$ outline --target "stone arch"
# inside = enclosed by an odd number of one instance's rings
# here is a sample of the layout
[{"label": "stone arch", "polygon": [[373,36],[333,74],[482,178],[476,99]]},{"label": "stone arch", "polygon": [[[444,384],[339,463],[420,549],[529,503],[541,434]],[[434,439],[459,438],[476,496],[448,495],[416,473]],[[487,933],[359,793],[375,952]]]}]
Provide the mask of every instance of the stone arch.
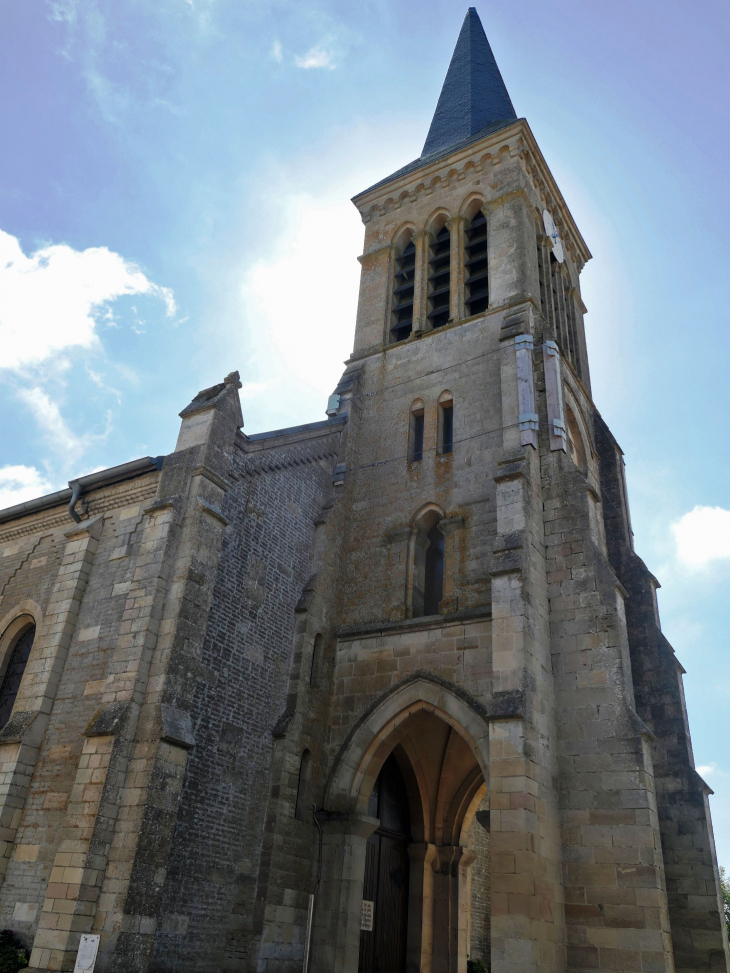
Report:
[{"label": "stone arch", "polygon": [[436,234],[444,227],[451,217],[448,211],[443,207],[438,207],[430,214],[425,223],[425,229],[428,234]]},{"label": "stone arch", "polygon": [[42,627],[43,615],[40,607],[34,600],[26,599],[17,604],[3,616],[0,622],[0,684],[2,682],[9,659],[13,648],[22,632],[33,624],[36,630],[36,641]]},{"label": "stone arch", "polygon": [[443,508],[437,502],[427,502],[415,514],[411,521],[411,528],[428,519],[430,522],[429,527],[439,520],[444,518],[446,514]]},{"label": "stone arch", "polygon": [[462,202],[458,214],[468,221],[472,220],[479,210],[486,211],[486,200],[482,194],[473,192],[468,194]]},{"label": "stone arch", "polygon": [[[326,787],[325,806],[332,825],[323,896],[319,922],[320,942],[332,942],[332,923],[340,924],[345,948],[352,948],[352,964],[335,967],[341,972],[354,970],[359,932],[358,916],[365,889],[376,910],[376,923],[388,923],[386,936],[406,936],[407,969],[463,970],[469,948],[470,866],[477,856],[470,848],[470,826],[487,792],[489,773],[489,722],[485,710],[462,690],[427,672],[417,672],[381,695],[356,723],[341,748]],[[388,887],[388,871],[373,865],[382,853],[382,843],[392,832],[372,815],[371,797],[376,783],[391,756],[395,758],[408,789],[411,840],[406,868],[408,893],[407,928],[402,925],[403,912],[377,914],[378,902],[391,902],[394,894]],[[343,901],[351,904],[348,922],[343,924]],[[349,847],[345,857],[342,834]]]},{"label": "stone arch", "polygon": [[473,753],[485,781],[489,778],[489,726],[486,714],[479,705],[456,687],[425,673],[418,673],[400,683],[387,692],[368,709],[351,731],[340,750],[326,786],[325,806],[338,810],[353,809],[366,813],[372,787],[386,758],[399,741],[399,730],[410,716],[423,710],[438,717],[461,735]]},{"label": "stone arch", "polygon": [[397,228],[392,237],[392,244],[396,249],[400,251],[411,242],[416,232],[416,227],[414,223],[410,222],[406,222]]},{"label": "stone arch", "polygon": [[[37,618],[41,611],[34,602],[27,600],[22,606],[18,605],[2,619],[0,634],[0,728],[4,726],[12,716],[25,676],[38,629]],[[37,613],[27,610],[30,608],[37,609]]]},{"label": "stone arch", "polygon": [[[419,509],[411,523],[411,531],[408,543],[408,554],[406,578],[405,606],[408,617],[420,617],[430,614],[438,614],[437,604],[443,596],[437,593],[438,587],[443,588],[444,548],[444,538],[438,527],[439,522],[445,518],[445,512],[437,503],[429,502]],[[435,583],[428,586],[428,580],[434,570],[436,571]]]},{"label": "stone arch", "polygon": [[583,453],[582,462],[576,462],[576,457],[572,457],[578,468],[593,467],[594,455],[592,440],[583,410],[567,384],[564,386],[565,396],[565,409],[566,427],[569,437],[572,431],[573,435],[578,434]]}]

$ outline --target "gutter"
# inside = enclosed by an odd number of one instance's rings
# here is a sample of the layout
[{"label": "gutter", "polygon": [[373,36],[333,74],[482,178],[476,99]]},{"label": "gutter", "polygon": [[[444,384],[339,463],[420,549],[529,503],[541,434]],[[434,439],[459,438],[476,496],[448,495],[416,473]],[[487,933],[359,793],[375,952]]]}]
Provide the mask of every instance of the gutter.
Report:
[{"label": "gutter", "polygon": [[145,457],[69,481],[69,488],[35,499],[18,504],[0,511],[0,524],[67,503],[70,516],[77,523],[81,522],[81,518],[76,512],[75,507],[81,497],[89,488],[105,486],[142,475],[146,473],[161,469],[165,456]]}]

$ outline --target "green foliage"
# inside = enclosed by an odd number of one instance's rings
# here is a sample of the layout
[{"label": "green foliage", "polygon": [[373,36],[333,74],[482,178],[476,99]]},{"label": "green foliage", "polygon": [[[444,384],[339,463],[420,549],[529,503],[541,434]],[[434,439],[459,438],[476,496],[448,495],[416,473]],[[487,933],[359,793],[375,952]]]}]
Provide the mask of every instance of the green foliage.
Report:
[{"label": "green foliage", "polygon": [[6,929],[0,932],[0,973],[14,973],[28,966],[28,959],[26,951],[11,930]]},{"label": "green foliage", "polygon": [[467,962],[467,973],[488,973],[487,969],[481,960],[478,959],[474,960],[469,959]]},{"label": "green foliage", "polygon": [[720,874],[721,889],[722,895],[724,917],[729,938],[730,936],[730,879],[725,868],[721,866],[719,870]]}]

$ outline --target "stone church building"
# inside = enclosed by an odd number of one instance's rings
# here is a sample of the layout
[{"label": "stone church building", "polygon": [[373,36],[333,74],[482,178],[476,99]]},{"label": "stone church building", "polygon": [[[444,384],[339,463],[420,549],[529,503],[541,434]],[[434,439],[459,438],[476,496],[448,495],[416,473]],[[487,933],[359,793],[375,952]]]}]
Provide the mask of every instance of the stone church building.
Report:
[{"label": "stone church building", "polygon": [[475,9],[465,19],[421,157],[354,198],[366,228],[354,348],[321,422],[246,435],[235,372],[185,405],[175,450],[81,477],[62,491],[0,512],[0,921],[28,945],[31,970],[73,970],[82,934],[100,935],[96,969],[102,973],[465,973],[469,957],[495,973],[665,973],[729,969],[706,784],[695,771],[682,688],[682,667],[660,629],[655,579],[634,550],[621,450],[592,401],[579,275],[590,254],[524,118],[516,115]]}]

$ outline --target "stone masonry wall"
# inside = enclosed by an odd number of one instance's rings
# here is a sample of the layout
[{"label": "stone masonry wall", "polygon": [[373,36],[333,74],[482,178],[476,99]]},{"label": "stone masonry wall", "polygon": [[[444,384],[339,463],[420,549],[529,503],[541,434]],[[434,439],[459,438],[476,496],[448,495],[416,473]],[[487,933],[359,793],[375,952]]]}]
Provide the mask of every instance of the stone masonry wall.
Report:
[{"label": "stone masonry wall", "polygon": [[224,512],[230,522],[221,554],[208,627],[196,679],[192,715],[196,745],[190,755],[172,848],[151,969],[155,971],[197,971],[217,967],[238,969],[246,959],[269,786],[273,725],[283,710],[292,649],[296,604],[308,578],[315,521],[331,486],[331,471],[339,433],[336,427],[287,444],[278,442],[263,451],[251,452],[244,437],[240,441],[229,473],[233,484],[225,499]]},{"label": "stone masonry wall", "polygon": [[480,959],[489,970],[491,958],[490,928],[491,904],[489,821],[489,797],[483,801],[470,833],[470,849],[475,855],[475,860],[471,866],[470,952],[470,959]]},{"label": "stone masonry wall", "polygon": [[682,684],[683,669],[672,647],[661,632],[656,595],[658,583],[634,551],[626,501],[622,453],[600,416],[596,415],[596,441],[600,452],[606,533],[611,561],[629,596],[626,602],[627,627],[637,712],[655,734],[651,749],[656,782],[657,800],[675,966],[678,973],[703,968],[723,970],[730,967],[727,936],[722,917],[719,883],[708,801],[711,791],[695,770]]},{"label": "stone masonry wall", "polygon": [[[115,669],[114,639],[110,637],[117,630],[124,607],[129,565],[140,542],[135,529],[141,518],[140,506],[155,493],[158,475],[154,473],[98,491],[82,504],[90,515],[103,514],[104,523],[80,611],[74,619],[73,635],[50,713],[50,721],[37,758],[0,893],[0,926],[14,929],[29,948],[32,944],[46,897],[57,848],[85,739],[84,729],[100,704]],[[33,601],[45,611],[68,543],[63,533],[74,526],[65,508],[45,512],[0,526],[0,554],[7,554],[0,562],[2,598],[0,612],[6,619],[17,609]],[[42,643],[43,626],[39,625],[26,673],[31,674]],[[22,706],[22,691],[17,706]]]}]

